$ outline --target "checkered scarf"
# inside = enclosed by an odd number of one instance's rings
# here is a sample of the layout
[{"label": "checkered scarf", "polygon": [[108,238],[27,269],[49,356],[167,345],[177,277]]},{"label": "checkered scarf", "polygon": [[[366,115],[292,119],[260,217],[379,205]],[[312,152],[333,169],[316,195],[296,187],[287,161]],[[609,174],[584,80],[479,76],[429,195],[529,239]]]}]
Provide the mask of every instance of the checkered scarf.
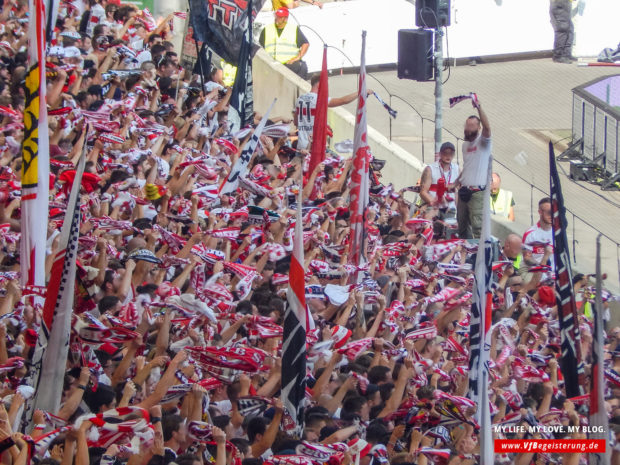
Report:
[{"label": "checkered scarf", "polygon": [[423,300],[428,303],[446,302],[454,298],[462,292],[460,289],[448,287],[442,290],[438,293],[433,296],[428,297]]},{"label": "checkered scarf", "polygon": [[203,442],[211,442],[213,439],[213,425],[200,421],[193,421],[188,424],[188,430],[190,437],[198,441]]},{"label": "checkered scarf", "polygon": [[528,382],[538,383],[545,382],[549,381],[549,376],[541,370],[529,365],[526,365],[521,359],[517,358],[513,361],[512,367],[514,376],[518,379],[521,379]]},{"label": "checkered scarf", "polygon": [[468,352],[453,336],[449,336],[441,345],[445,348],[444,349],[450,352],[457,352],[465,356],[469,355],[468,354]]},{"label": "checkered scarf", "polygon": [[354,372],[352,372],[353,377],[357,380],[360,393],[365,396],[369,383],[369,379],[364,376],[358,373]]},{"label": "checkered scarf", "polygon": [[406,340],[417,341],[415,340],[425,339],[429,340],[434,339],[437,335],[437,328],[434,323],[430,322],[425,322],[418,325],[418,329],[410,330],[412,331],[407,332],[404,338]]},{"label": "checkered scarf", "polygon": [[267,353],[259,349],[244,346],[235,348],[221,347],[186,347],[185,350],[189,352],[192,358],[201,365],[207,368],[228,368],[253,373],[258,371],[264,363]]},{"label": "checkered scarf", "polygon": [[255,416],[262,415],[273,403],[273,399],[268,398],[259,396],[248,396],[239,398],[237,402],[239,413],[243,416]]},{"label": "checkered scarf", "polygon": [[166,404],[175,400],[182,398],[192,390],[194,384],[190,383],[184,384],[178,384],[170,387],[160,402],[162,404]]},{"label": "checkered scarf", "polygon": [[[250,415],[254,416],[263,414],[266,410],[274,405],[276,399],[257,396],[245,396],[247,397],[242,397],[237,400],[238,409],[240,414],[245,417]],[[292,431],[296,426],[290,414],[285,407],[282,417],[282,422],[281,426],[284,431]]]},{"label": "checkered scarf", "polygon": [[451,108],[457,105],[457,104],[466,100],[472,99],[473,93],[468,94],[470,95],[461,95],[449,98],[449,102],[450,108]]},{"label": "checkered scarf", "polygon": [[313,460],[309,457],[304,456],[300,455],[273,455],[263,461],[263,465],[314,465]]},{"label": "checkered scarf", "polygon": [[513,348],[509,346],[505,346],[502,350],[500,354],[493,363],[492,359],[489,361],[491,367],[502,367],[508,359],[511,354],[513,350]]},{"label": "checkered scarf", "polygon": [[454,300],[451,300],[445,303],[443,310],[448,311],[466,304],[471,298],[472,294],[468,292],[466,292],[460,297]]},{"label": "checkered scarf", "polygon": [[517,393],[510,390],[505,390],[503,394],[503,396],[506,401],[510,407],[514,410],[515,410],[519,409],[523,402],[522,398],[521,398],[520,394]]},{"label": "checkered scarf", "polygon": [[120,319],[126,322],[135,329],[139,325],[140,321],[141,315],[137,308],[135,303],[130,301],[126,305],[122,307],[118,315]]},{"label": "checkered scarf", "polygon": [[199,258],[204,262],[212,265],[219,261],[224,260],[225,256],[224,252],[218,250],[207,248],[202,242],[193,246],[190,252],[195,255]]},{"label": "checkered scarf", "polygon": [[380,248],[383,252],[383,257],[395,257],[403,255],[411,249],[412,245],[405,242],[395,242],[381,247]]},{"label": "checkered scarf", "polygon": [[41,456],[47,451],[51,443],[60,435],[68,431],[72,428],[68,426],[62,426],[51,431],[43,435],[38,437],[34,440],[35,444],[34,449],[34,455]]},{"label": "checkered scarf", "polygon": [[618,374],[613,368],[609,368],[604,370],[604,375],[606,379],[612,383],[618,388],[620,388],[620,374]]},{"label": "checkered scarf", "polygon": [[344,452],[348,452],[349,448],[345,443],[340,442],[329,444],[317,444],[306,441],[302,441],[296,448],[295,451],[298,455],[311,458],[314,462],[321,463],[329,462],[331,464],[336,463],[340,463],[344,457]]},{"label": "checkered scarf", "polygon": [[245,177],[239,177],[239,186],[243,189],[248,191],[256,195],[265,197],[269,197],[273,189],[269,185],[263,184]]},{"label": "checkered scarf", "polygon": [[551,408],[547,413],[540,416],[539,419],[541,423],[546,425],[555,424],[559,425],[563,419],[568,419],[568,415],[561,409]]},{"label": "checkered scarf", "polygon": [[164,255],[159,258],[163,261],[159,266],[160,268],[165,269],[171,268],[179,266],[185,266],[191,263],[189,259],[180,258],[176,256],[172,255]]},{"label": "checkered scarf", "polygon": [[24,359],[21,357],[12,357],[8,359],[7,359],[5,363],[0,365],[0,373],[4,373],[15,370],[16,369],[22,368],[24,365]]},{"label": "checkered scarf", "polygon": [[96,228],[104,231],[119,230],[127,230],[137,232],[141,232],[141,231],[133,227],[132,221],[116,220],[106,216],[96,218],[91,218],[90,221],[94,224]]},{"label": "checkered scarf", "polygon": [[[147,410],[137,407],[120,407],[95,415],[85,415],[76,421],[76,426],[85,420],[90,421],[98,430],[99,434],[98,438],[89,441],[89,447],[101,447],[106,448],[115,443],[125,443],[137,436],[142,442],[153,438],[153,427],[150,423],[150,418]],[[129,419],[132,416],[139,416],[139,418]]]},{"label": "checkered scarf", "polygon": [[140,335],[136,332],[123,327],[116,327],[110,328],[97,325],[87,324],[80,320],[82,324],[75,325],[78,338],[83,342],[94,344],[109,343],[115,344],[118,343],[125,343],[135,339]]},{"label": "checkered scarf", "polygon": [[[435,405],[435,410],[446,417],[455,419],[467,423],[473,424],[476,422],[470,416],[466,415],[465,410],[470,407],[471,400],[457,396],[453,396],[442,393],[443,395],[436,400]],[[433,394],[437,393],[437,391]]]},{"label": "checkered scarf", "polygon": [[447,464],[451,454],[451,449],[436,449],[432,447],[421,447],[415,452],[418,454],[423,454],[428,460],[434,464],[441,465]]},{"label": "checkered scarf", "polygon": [[338,350],[338,352],[346,356],[349,360],[353,360],[359,356],[362,353],[370,349],[374,342],[374,338],[370,337],[350,342],[345,345]]},{"label": "checkered scarf", "polygon": [[157,224],[153,225],[153,230],[160,233],[163,242],[167,244],[173,254],[177,253],[183,248],[187,241],[180,236],[171,232]]}]

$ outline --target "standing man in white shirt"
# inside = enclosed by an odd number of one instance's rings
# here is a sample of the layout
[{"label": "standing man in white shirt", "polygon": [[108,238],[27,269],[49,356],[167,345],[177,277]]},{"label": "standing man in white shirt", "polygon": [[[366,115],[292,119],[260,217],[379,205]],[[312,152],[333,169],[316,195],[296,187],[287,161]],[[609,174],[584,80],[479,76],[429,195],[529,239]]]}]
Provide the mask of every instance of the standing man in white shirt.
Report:
[{"label": "standing man in white shirt", "polygon": [[550,197],[544,197],[539,202],[539,221],[525,232],[522,239],[523,245],[530,247],[532,250],[532,256],[535,261],[543,265],[551,265],[553,270],[554,262],[554,255],[550,254],[548,263],[542,263],[542,260],[545,255],[545,247],[553,247],[553,231],[552,227],[553,219],[552,203]]},{"label": "standing man in white shirt", "polygon": [[473,103],[478,112],[478,116],[473,115],[467,118],[464,129],[463,158],[462,170],[457,181],[458,193],[457,211],[458,233],[460,238],[479,238],[481,229],[483,208],[490,208],[484,204],[484,190],[490,187],[488,183],[488,165],[491,154],[491,131],[489,121],[478,100],[474,98]]}]

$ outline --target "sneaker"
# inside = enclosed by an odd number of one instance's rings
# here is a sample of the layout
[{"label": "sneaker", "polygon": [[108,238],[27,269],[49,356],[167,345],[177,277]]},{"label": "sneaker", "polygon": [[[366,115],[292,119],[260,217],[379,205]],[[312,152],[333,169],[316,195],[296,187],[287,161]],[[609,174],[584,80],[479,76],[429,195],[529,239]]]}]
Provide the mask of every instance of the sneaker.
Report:
[{"label": "sneaker", "polygon": [[553,61],[557,63],[570,64],[573,62],[567,57],[560,57],[558,58],[554,58]]}]

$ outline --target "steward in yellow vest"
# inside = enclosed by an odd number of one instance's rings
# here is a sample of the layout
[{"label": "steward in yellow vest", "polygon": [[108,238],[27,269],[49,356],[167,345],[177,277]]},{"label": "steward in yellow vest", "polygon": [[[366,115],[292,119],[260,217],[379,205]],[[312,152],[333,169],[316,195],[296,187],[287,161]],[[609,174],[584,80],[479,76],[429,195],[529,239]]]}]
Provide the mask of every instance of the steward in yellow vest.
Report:
[{"label": "steward in yellow vest", "polygon": [[500,188],[501,180],[497,173],[493,173],[492,178],[491,190],[490,194],[491,212],[496,215],[506,218],[510,221],[515,221],[514,212],[514,206],[515,204],[512,192]]},{"label": "steward in yellow vest", "polygon": [[280,8],[275,13],[275,22],[265,27],[261,33],[259,41],[261,45],[269,55],[277,61],[283,64],[304,79],[307,79],[307,64],[301,60],[309,48],[309,42],[296,25],[288,22],[289,11],[285,8]]}]

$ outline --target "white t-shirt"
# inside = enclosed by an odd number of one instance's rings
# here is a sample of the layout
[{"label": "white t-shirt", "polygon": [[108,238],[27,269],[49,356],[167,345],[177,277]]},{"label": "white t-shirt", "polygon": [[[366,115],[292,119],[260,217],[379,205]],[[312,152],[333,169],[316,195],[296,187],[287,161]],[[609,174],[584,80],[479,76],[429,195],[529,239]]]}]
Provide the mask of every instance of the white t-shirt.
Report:
[{"label": "white t-shirt", "polygon": [[[553,232],[552,228],[545,230],[540,227],[540,223],[539,223],[529,228],[524,234],[522,240],[523,244],[532,248],[532,256],[536,261],[540,261],[544,255],[545,245],[551,245],[553,248]],[[549,257],[550,263],[553,267],[554,261],[554,257],[553,254]]]},{"label": "white t-shirt", "polygon": [[297,150],[308,150],[311,144],[318,94],[313,92],[309,92],[300,96],[297,100],[295,110],[297,117],[298,140],[297,145]]},{"label": "white t-shirt", "polygon": [[91,15],[87,27],[87,34],[92,37],[95,26],[100,23],[104,21],[106,17],[105,10],[100,4],[95,4],[91,9]]},{"label": "white t-shirt", "polygon": [[486,186],[488,179],[488,165],[491,154],[491,139],[483,137],[481,132],[473,142],[465,141],[462,146],[463,160],[463,166],[460,180],[460,184],[467,187]]},{"label": "white t-shirt", "polygon": [[211,402],[211,405],[213,405],[217,407],[223,415],[228,415],[232,410],[232,405],[230,400],[226,399],[221,401],[215,402]]}]

